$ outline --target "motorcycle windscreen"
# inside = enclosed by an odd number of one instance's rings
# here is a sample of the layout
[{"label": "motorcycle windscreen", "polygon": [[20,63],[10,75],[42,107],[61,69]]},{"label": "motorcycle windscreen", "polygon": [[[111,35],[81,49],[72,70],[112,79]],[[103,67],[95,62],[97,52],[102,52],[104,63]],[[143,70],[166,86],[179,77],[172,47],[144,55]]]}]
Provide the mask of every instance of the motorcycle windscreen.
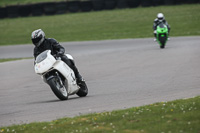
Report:
[{"label": "motorcycle windscreen", "polygon": [[39,55],[38,56],[36,59],[35,70],[36,73],[41,74],[46,72],[51,68],[52,68],[54,64],[56,61],[56,59],[50,54],[51,52],[52,51],[48,50],[46,51],[45,51]]},{"label": "motorcycle windscreen", "polygon": [[165,25],[162,23],[160,23],[159,26],[161,28],[165,28]]},{"label": "motorcycle windscreen", "polygon": [[48,50],[47,50],[43,52],[37,56],[35,61],[36,63],[40,63],[42,61],[47,58],[47,56]]}]

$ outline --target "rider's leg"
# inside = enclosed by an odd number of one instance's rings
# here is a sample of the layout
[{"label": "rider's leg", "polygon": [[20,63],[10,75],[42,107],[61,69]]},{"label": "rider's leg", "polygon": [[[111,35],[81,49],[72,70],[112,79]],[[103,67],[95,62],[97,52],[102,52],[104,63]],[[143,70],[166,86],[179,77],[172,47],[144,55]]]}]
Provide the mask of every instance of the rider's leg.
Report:
[{"label": "rider's leg", "polygon": [[73,70],[78,83],[79,84],[82,80],[83,82],[83,79],[78,70],[76,66],[75,65],[74,61],[71,61],[71,60],[67,58],[68,57],[64,55],[61,57],[62,61],[63,61]]},{"label": "rider's leg", "polygon": [[168,40],[169,38],[170,30],[170,26],[169,25],[167,26],[168,30]]},{"label": "rider's leg", "polygon": [[155,30],[154,30],[154,37],[155,37],[154,41],[156,41],[157,36],[156,38],[157,31]]}]

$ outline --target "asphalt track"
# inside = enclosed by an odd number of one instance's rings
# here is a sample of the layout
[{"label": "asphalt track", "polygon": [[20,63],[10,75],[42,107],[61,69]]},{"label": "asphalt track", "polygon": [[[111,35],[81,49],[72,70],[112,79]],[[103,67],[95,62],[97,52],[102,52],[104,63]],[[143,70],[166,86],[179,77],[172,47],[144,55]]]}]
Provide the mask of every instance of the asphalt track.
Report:
[{"label": "asphalt track", "polygon": [[[14,124],[19,124],[43,121],[49,121],[64,117],[71,117],[89,113],[115,110],[144,105],[162,101],[168,101],[183,98],[188,98],[200,95],[200,37],[196,36],[197,37],[183,37],[171,38],[165,49],[160,49],[157,43],[153,42],[152,38],[142,39],[131,39],[117,40],[97,41],[81,42],[61,43],[74,58],[79,70],[86,80],[89,90],[88,97],[80,98],[76,95],[70,96],[68,101],[59,101],[50,89],[48,85],[43,82],[40,77],[34,73],[33,64],[33,59],[28,59],[10,62],[0,63],[0,126],[6,126]],[[23,57],[32,57],[33,45],[22,45],[18,46],[0,46],[0,58]]]}]

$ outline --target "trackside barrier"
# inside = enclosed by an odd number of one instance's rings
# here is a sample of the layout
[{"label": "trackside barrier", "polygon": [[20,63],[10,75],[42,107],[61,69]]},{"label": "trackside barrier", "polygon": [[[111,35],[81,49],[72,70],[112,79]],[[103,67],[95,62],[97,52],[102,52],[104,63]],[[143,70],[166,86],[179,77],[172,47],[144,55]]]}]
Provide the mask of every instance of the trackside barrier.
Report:
[{"label": "trackside barrier", "polygon": [[1,9],[0,7],[0,20],[2,18],[6,18],[8,16],[7,13],[6,7],[2,7]]},{"label": "trackside barrier", "polygon": [[93,9],[96,11],[99,11],[104,9],[104,1],[106,0],[92,0],[93,5]]},{"label": "trackside barrier", "polygon": [[132,8],[138,7],[141,3],[141,0],[126,0],[129,7]]},{"label": "trackside barrier", "polygon": [[12,5],[14,6],[10,6],[6,7],[7,11],[7,14],[9,18],[15,18],[19,16],[19,6],[17,5]]},{"label": "trackside barrier", "polygon": [[153,0],[154,6],[164,5],[164,0]]},{"label": "trackside barrier", "polygon": [[125,0],[118,0],[117,2],[117,6],[116,7],[120,9],[127,8],[128,6],[127,1]]},{"label": "trackside barrier", "polygon": [[153,0],[141,0],[141,6],[146,7],[152,6],[153,4]]},{"label": "trackside barrier", "polygon": [[105,4],[104,2],[105,6],[105,10],[106,9],[110,10],[116,8],[117,1],[115,0],[105,0]]},{"label": "trackside barrier", "polygon": [[93,10],[93,8],[92,1],[88,0],[89,1],[81,1],[80,6],[82,12],[88,12],[92,10]]},{"label": "trackside barrier", "polygon": [[200,3],[200,0],[64,0],[66,1],[56,2],[49,2],[32,4],[22,5],[15,5],[3,7],[0,7],[0,19],[6,18],[7,17],[12,18],[21,17],[36,16],[47,15],[62,14],[72,12],[86,12],[93,11],[110,10],[117,8],[119,9],[126,8],[135,8],[140,6],[145,7],[153,6],[166,5],[190,4],[195,3]]},{"label": "trackside barrier", "polygon": [[30,15],[31,13],[31,5],[23,5],[19,6],[19,16],[24,17],[26,17]]},{"label": "trackside barrier", "polygon": [[49,2],[51,3],[44,3],[44,8],[43,6],[44,12],[44,14],[47,15],[54,15],[56,12],[56,4],[53,2]]},{"label": "trackside barrier", "polygon": [[78,12],[80,9],[80,1],[76,0],[78,1],[69,1],[68,4],[68,11],[71,12]]},{"label": "trackside barrier", "polygon": [[55,4],[56,10],[56,14],[63,14],[67,12],[68,7],[67,6],[67,2],[58,2]]},{"label": "trackside barrier", "polygon": [[39,3],[37,4],[33,4],[31,7],[31,15],[34,16],[40,16],[44,14],[44,8],[43,10],[44,4],[43,3]]}]

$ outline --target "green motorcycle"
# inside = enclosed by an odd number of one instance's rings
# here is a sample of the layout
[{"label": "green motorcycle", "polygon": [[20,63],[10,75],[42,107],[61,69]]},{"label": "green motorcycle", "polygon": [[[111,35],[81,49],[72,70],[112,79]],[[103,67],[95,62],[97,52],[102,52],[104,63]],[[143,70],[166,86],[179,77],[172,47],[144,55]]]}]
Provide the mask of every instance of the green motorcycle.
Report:
[{"label": "green motorcycle", "polygon": [[160,48],[163,48],[161,49],[165,48],[166,43],[168,39],[168,28],[164,23],[160,23],[157,27],[156,31],[157,31],[156,37],[157,41],[160,45]]}]

